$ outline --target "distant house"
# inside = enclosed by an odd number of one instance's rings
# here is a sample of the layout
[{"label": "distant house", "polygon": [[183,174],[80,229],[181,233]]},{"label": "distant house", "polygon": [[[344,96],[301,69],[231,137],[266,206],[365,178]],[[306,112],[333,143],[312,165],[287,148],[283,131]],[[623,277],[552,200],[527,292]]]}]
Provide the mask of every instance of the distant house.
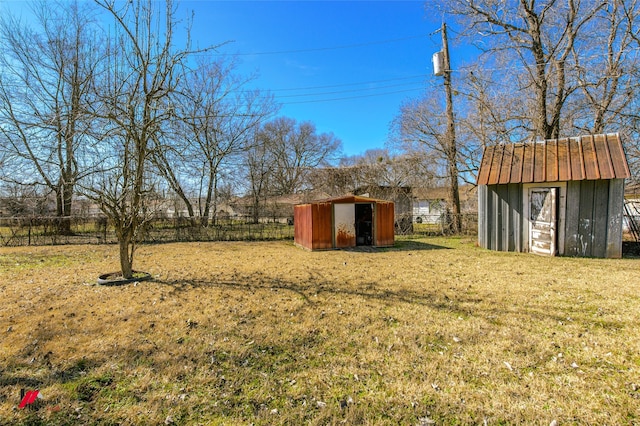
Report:
[{"label": "distant house", "polygon": [[[414,223],[427,223],[432,224],[441,223],[445,215],[451,211],[448,199],[448,188],[442,186],[431,188],[413,188],[412,195],[413,200],[412,205],[412,215]],[[459,192],[461,208],[462,213],[475,212],[477,208],[477,199],[476,188],[471,185],[464,185],[459,187]]]},{"label": "distant house", "polygon": [[254,200],[252,196],[245,196],[233,199],[227,205],[227,211],[232,213],[234,217],[241,218],[253,218],[257,216],[260,222],[270,222],[289,223],[293,220],[294,214],[294,206],[303,203],[328,198],[328,194],[321,192],[305,192],[300,193],[266,197],[261,199],[257,207],[260,211],[256,212],[253,210],[256,208]]},{"label": "distant house", "polygon": [[530,252],[546,255],[559,255],[614,258],[621,257],[624,190],[624,181],[630,174],[622,144],[618,134],[573,137],[521,144],[510,144],[487,147],[484,152],[478,176],[478,240],[481,247],[502,251]]}]

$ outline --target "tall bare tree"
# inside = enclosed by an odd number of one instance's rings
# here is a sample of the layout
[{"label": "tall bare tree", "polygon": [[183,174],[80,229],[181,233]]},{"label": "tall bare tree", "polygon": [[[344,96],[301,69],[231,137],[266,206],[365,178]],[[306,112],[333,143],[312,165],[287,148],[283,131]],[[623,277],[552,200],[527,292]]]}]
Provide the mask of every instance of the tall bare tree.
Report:
[{"label": "tall bare tree", "polygon": [[263,125],[259,135],[271,152],[274,159],[273,175],[271,191],[274,195],[292,194],[301,190],[305,182],[305,178],[310,169],[327,164],[335,158],[341,147],[341,141],[331,133],[317,133],[314,123],[308,122],[302,122],[298,124],[293,118],[280,117]]},{"label": "tall bare tree", "polygon": [[[499,91],[502,101],[513,104],[511,116],[508,121],[517,122],[523,131],[518,131],[517,126],[509,125],[510,141],[537,138],[554,138],[570,135],[575,132],[603,132],[619,126],[619,117],[638,93],[629,77],[637,67],[634,55],[630,55],[629,46],[636,27],[637,1],[613,0],[609,2],[598,2],[578,0],[554,0],[542,2],[534,0],[456,0],[439,3],[442,10],[459,17],[467,40],[474,41],[490,60],[484,63],[489,65],[487,73],[494,75],[493,90]],[[485,112],[498,107],[500,100],[485,108]],[[429,3],[427,7],[432,8],[435,3]]]},{"label": "tall bare tree", "polygon": [[12,159],[3,168],[3,180],[24,185],[42,186],[55,195],[57,215],[60,219],[59,232],[69,233],[71,209],[75,186],[80,179],[92,170],[85,152],[91,141],[88,130],[90,125],[86,111],[90,90],[94,81],[95,67],[99,61],[100,41],[93,27],[95,12],[91,5],[83,2],[41,2],[31,3],[36,25],[26,24],[10,14],[3,14],[0,20],[0,127],[7,143],[2,145]]},{"label": "tall bare tree", "polygon": [[246,168],[248,195],[252,198],[254,221],[258,220],[262,206],[267,197],[293,194],[302,191],[309,183],[309,176],[312,169],[330,164],[338,154],[341,148],[341,141],[331,133],[322,133],[318,134],[314,124],[310,122],[297,123],[294,119],[286,117],[279,117],[262,125],[254,135],[253,144],[247,151],[244,164]]},{"label": "tall bare tree", "polygon": [[246,151],[243,165],[247,175],[248,194],[251,200],[251,217],[254,223],[258,223],[261,216],[261,211],[266,202],[267,197],[271,194],[270,189],[275,167],[275,159],[269,145],[270,141],[262,137],[259,129],[255,129],[253,141]]},{"label": "tall bare tree", "polygon": [[169,101],[170,95],[176,91],[178,73],[193,52],[187,46],[181,50],[175,47],[176,10],[172,1],[167,0],[164,4],[150,0],[134,0],[127,2],[112,0],[95,0],[112,20],[111,35],[107,48],[108,55],[95,94],[92,111],[99,124],[95,135],[106,155],[101,161],[102,173],[89,186],[85,186],[87,195],[99,203],[102,210],[113,223],[119,244],[121,274],[127,279],[133,276],[134,253],[154,206],[147,199],[156,190],[150,168],[154,151],[163,148],[163,131],[175,117]]},{"label": "tall bare tree", "polygon": [[[210,62],[200,60],[196,69],[186,72],[180,84],[179,95],[172,97],[173,106],[179,119],[178,128],[166,149],[157,150],[155,158],[162,174],[186,206],[189,216],[195,225],[196,216],[200,217],[201,226],[206,226],[210,217],[215,220],[219,196],[219,187],[225,176],[233,175],[241,161],[241,154],[251,141],[254,129],[276,110],[271,96],[265,95],[256,90],[245,89],[248,79],[234,73],[236,64],[232,61],[219,60]],[[193,200],[188,193],[197,195],[197,211]],[[189,187],[197,189],[189,192]]]}]

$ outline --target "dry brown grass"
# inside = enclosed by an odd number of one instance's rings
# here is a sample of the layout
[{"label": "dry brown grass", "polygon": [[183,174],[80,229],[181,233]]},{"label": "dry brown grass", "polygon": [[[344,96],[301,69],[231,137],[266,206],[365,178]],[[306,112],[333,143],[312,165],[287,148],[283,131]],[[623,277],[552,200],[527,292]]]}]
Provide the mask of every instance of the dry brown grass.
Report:
[{"label": "dry brown grass", "polygon": [[[436,238],[401,242],[389,250],[308,252],[287,243],[200,243],[142,246],[135,267],[153,273],[155,281],[112,287],[93,285],[98,274],[111,271],[117,263],[115,246],[73,246],[0,249],[0,424],[342,424],[468,424],[588,424],[640,424],[640,261],[536,257],[532,255],[491,252],[477,248],[472,240]],[[45,399],[34,409],[18,410],[20,388],[41,390]]]}]

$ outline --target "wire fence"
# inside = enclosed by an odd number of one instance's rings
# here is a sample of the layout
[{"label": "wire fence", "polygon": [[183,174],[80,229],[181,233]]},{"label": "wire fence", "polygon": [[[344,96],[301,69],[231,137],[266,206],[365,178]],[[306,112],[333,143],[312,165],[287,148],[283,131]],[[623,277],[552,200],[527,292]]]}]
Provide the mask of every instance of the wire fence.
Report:
[{"label": "wire fence", "polygon": [[[81,244],[108,244],[117,243],[117,238],[113,227],[105,217],[85,217],[75,216],[63,218],[39,216],[35,217],[18,217],[0,218],[0,246],[15,246]],[[146,243],[229,241],[249,241],[294,240],[294,224],[290,221],[262,221],[255,223],[248,220],[225,220],[206,226],[194,225],[188,218],[160,218],[148,221],[142,230],[140,241]],[[440,215],[429,218],[408,216],[397,218],[395,225],[396,235],[430,236],[459,234],[470,235],[477,235],[477,214],[463,214],[457,219],[452,215]],[[456,233],[455,224],[460,223],[460,229]]]}]

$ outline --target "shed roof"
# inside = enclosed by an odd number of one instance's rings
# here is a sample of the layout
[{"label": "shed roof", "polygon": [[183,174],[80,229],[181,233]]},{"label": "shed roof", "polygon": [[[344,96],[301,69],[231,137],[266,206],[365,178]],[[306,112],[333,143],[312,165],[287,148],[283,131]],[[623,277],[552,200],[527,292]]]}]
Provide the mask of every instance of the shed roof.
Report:
[{"label": "shed roof", "polygon": [[504,144],[486,147],[484,151],[477,180],[477,185],[487,185],[517,183],[532,183],[625,178],[631,177],[619,134],[601,134],[548,140],[539,142],[512,144]]},{"label": "shed roof", "polygon": [[374,202],[383,203],[390,203],[390,201],[377,199],[361,196],[349,195],[344,196],[336,197],[315,201],[310,203],[305,203],[305,204],[326,203],[340,204],[355,203],[376,203]]}]

